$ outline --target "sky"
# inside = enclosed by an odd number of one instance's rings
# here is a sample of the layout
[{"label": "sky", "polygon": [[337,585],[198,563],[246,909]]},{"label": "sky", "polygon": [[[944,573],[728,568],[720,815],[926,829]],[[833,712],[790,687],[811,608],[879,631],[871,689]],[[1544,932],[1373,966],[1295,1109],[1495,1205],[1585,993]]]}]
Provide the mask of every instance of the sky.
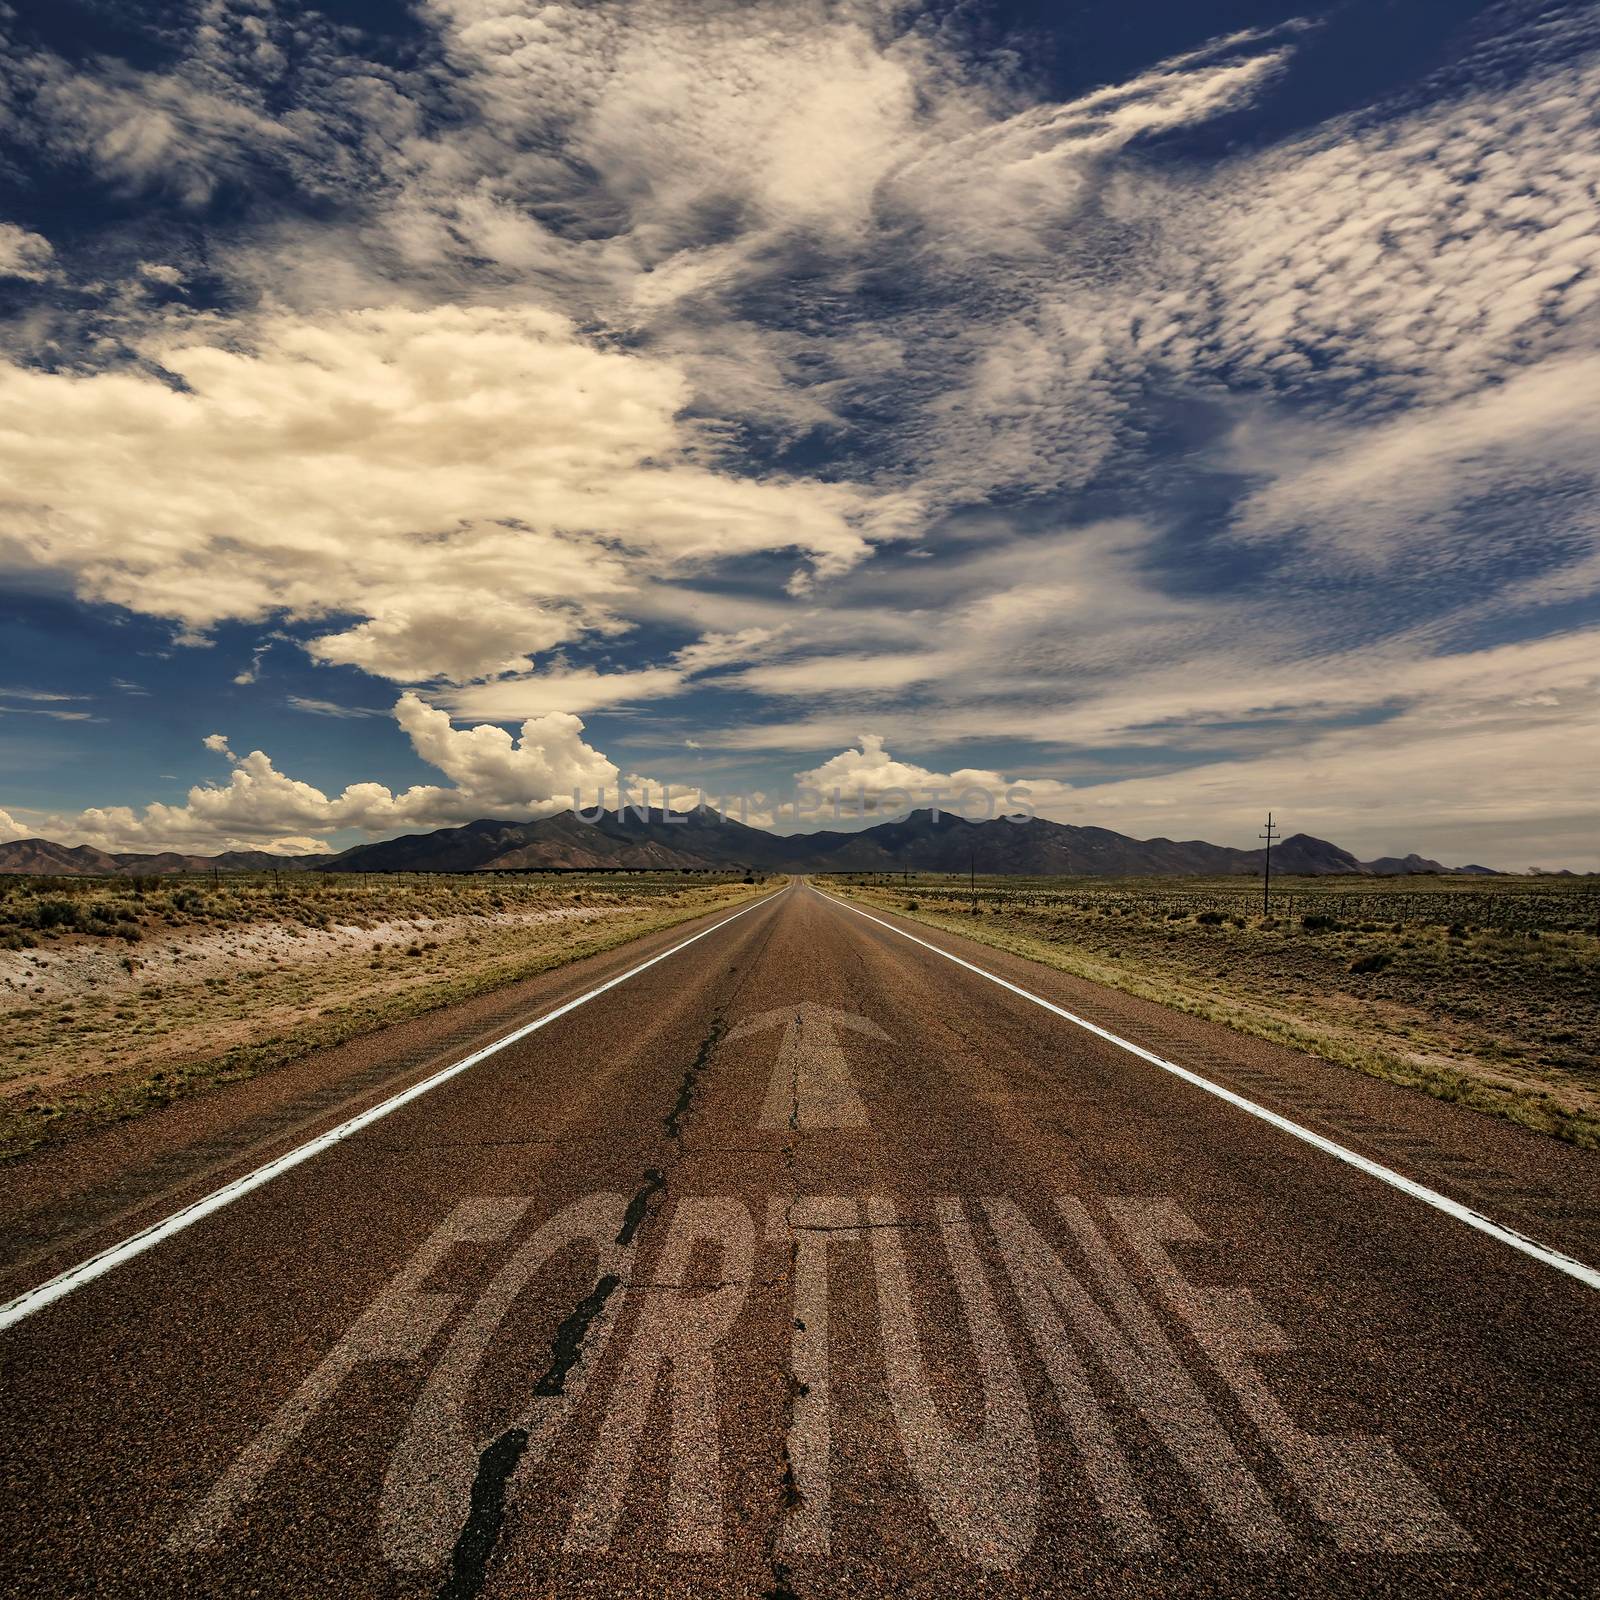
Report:
[{"label": "sky", "polygon": [[1040,815],[1122,831],[1254,846],[1264,814],[1368,856],[1416,850],[1455,865],[1600,867],[1600,11],[1586,3],[1360,0],[1309,8],[1258,1],[606,0],[333,0],[315,9],[268,0],[0,0],[0,840],[38,835],[115,850],[325,849],[487,817],[542,817],[624,779],[746,796],[762,822],[797,782],[866,793],[964,783],[1026,787]]}]

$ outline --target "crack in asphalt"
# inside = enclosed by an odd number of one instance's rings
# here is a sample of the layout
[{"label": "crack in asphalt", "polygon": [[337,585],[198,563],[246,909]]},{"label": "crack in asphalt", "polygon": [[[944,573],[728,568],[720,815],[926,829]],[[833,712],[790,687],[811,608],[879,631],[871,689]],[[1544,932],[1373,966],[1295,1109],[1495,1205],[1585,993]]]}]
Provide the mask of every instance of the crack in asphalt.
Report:
[{"label": "crack in asphalt", "polygon": [[[799,1600],[791,1584],[792,1570],[778,1553],[786,1518],[806,1499],[797,1481],[789,1441],[795,1418],[797,1400],[810,1391],[787,1363],[779,1368],[785,1387],[778,1430],[780,1471],[779,1483],[780,1505],[769,1535],[767,1555],[773,1581],[764,1600]],[[784,1207],[784,1221],[790,1232],[786,1277],[792,1286],[797,1277],[799,1246],[790,1218],[795,1202],[799,1103],[800,1050],[795,1051],[791,1075],[791,1106],[781,1155],[791,1194]],[[792,1326],[804,1332],[804,1324],[795,1316]],[[802,1025],[797,1013],[796,1026]]]},{"label": "crack in asphalt", "polygon": [[765,1592],[764,1600],[799,1600],[798,1594],[790,1585],[791,1570],[784,1562],[775,1559],[772,1564],[774,1577],[773,1586]]},{"label": "crack in asphalt", "polygon": [[852,1233],[875,1230],[903,1230],[908,1231],[925,1230],[932,1227],[932,1223],[901,1218],[890,1221],[876,1222],[863,1220],[844,1224],[797,1223],[793,1220],[792,1213],[795,1202],[799,1197],[795,1196],[784,1207],[784,1226],[792,1232],[809,1232],[826,1233],[841,1232]]},{"label": "crack in asphalt", "polygon": [[[436,1600],[475,1600],[486,1582],[489,1565],[504,1528],[508,1487],[530,1438],[527,1429],[512,1426],[482,1449],[471,1492],[468,1515],[451,1554],[449,1572]],[[745,1285],[746,1280],[723,1280],[703,1285],[659,1284],[606,1274],[560,1325],[552,1341],[552,1363],[532,1388],[535,1396],[561,1395],[568,1372],[581,1356],[584,1337],[616,1289],[648,1291],[693,1289],[707,1291]],[[683,1075],[675,1102],[661,1123],[681,1160],[683,1124],[694,1103],[700,1079],[725,1032],[725,1006],[714,1014],[711,1025]],[[627,1205],[616,1243],[627,1248],[654,1210],[653,1203],[667,1188],[667,1174],[661,1167],[650,1167]],[[786,1571],[778,1564],[780,1600],[787,1600]]]},{"label": "crack in asphalt", "polygon": [[[529,1432],[516,1425],[498,1436],[482,1450],[471,1489],[468,1515],[451,1553],[449,1572],[438,1593],[438,1600],[470,1600],[481,1593],[504,1524],[506,1494],[512,1477],[529,1443]],[[531,1389],[534,1396],[559,1396],[564,1392],[566,1377],[581,1356],[585,1335],[622,1279],[610,1274],[603,1276],[558,1327],[552,1340],[550,1364]]]},{"label": "crack in asphalt", "polygon": [[619,1246],[626,1246],[631,1243],[637,1231],[649,1214],[651,1201],[666,1188],[666,1176],[659,1168],[651,1168],[646,1170],[644,1183],[629,1201],[616,1241]]},{"label": "crack in asphalt", "polygon": [[681,1143],[681,1122],[688,1112],[695,1096],[699,1078],[726,1029],[724,1018],[720,1010],[714,1017],[709,1031],[701,1043],[694,1059],[685,1071],[676,1103],[663,1121],[668,1138]]},{"label": "crack in asphalt", "polygon": [[629,1279],[622,1280],[623,1287],[628,1290],[655,1291],[667,1291],[698,1294],[729,1288],[768,1288],[776,1286],[784,1280],[780,1277],[765,1279],[721,1279],[698,1283],[666,1283]]}]

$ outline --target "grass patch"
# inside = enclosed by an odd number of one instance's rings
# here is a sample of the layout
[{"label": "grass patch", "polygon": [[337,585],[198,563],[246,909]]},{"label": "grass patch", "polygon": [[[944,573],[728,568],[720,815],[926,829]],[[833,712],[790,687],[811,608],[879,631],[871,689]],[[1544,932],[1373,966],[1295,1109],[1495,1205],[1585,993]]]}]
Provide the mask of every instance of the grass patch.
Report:
[{"label": "grass patch", "polygon": [[964,880],[931,876],[891,879],[860,873],[829,884],[844,894],[1079,976],[1589,1148],[1600,1146],[1600,892],[1591,880],[1405,880],[1377,888],[1368,880],[1286,880],[1263,911],[1260,885],[1226,880],[1131,881],[979,878],[971,891]]},{"label": "grass patch", "polygon": [[[24,990],[0,995],[0,1023],[12,1037],[0,1074],[8,1098],[0,1109],[0,1162],[223,1084],[240,1082],[325,1048],[608,950],[641,936],[761,895],[768,885],[664,875],[505,880],[386,887],[367,878],[353,897],[370,928],[400,918],[428,918],[428,928],[375,949],[363,944],[330,955],[321,944],[264,965],[245,937],[221,970],[190,976],[182,972],[184,943],[204,934],[191,923],[162,936],[171,960],[160,982],[142,983],[119,967],[118,982],[90,978],[93,988],[69,998],[36,1003]],[[279,926],[272,897],[245,898],[240,931],[246,935]],[[94,959],[93,939],[53,951],[79,966]],[[353,926],[347,901],[332,923]],[[181,915],[204,914],[203,895]],[[216,940],[209,941],[206,961],[217,966]]]}]

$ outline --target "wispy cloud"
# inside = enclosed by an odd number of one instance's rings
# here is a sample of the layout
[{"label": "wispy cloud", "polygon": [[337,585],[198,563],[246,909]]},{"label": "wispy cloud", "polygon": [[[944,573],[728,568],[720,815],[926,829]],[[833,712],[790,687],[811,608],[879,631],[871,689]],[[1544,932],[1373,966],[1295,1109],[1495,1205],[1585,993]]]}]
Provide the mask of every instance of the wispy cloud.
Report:
[{"label": "wispy cloud", "polygon": [[[1010,770],[1103,770],[1109,751],[1290,782],[1263,752],[1282,723],[1354,754],[1458,713],[1525,760],[1491,685],[1513,611],[1559,677],[1540,610],[1600,592],[1597,363],[1600,26],[1589,7],[1509,4],[1484,14],[1474,46],[1441,40],[1438,75],[1292,136],[1187,142],[1225,117],[1236,132],[1317,45],[1312,21],[1228,35],[1065,98],[1045,97],[1014,54],[984,47],[963,9],[856,0],[528,8],[521,0],[424,0],[404,66],[364,56],[356,33],[274,7],[208,7],[206,27],[167,31],[159,71],[15,43],[0,71],[17,147],[191,228],[204,250],[119,224],[91,242],[0,223],[0,262],[26,311],[5,329],[0,402],[21,423],[0,438],[8,498],[0,561],[96,602],[167,620],[191,643],[239,620],[286,630],[314,664],[421,688],[417,706],[474,727],[671,703],[696,745],[806,761],[872,732],[954,774],[962,741],[1011,741]],[[1576,685],[1531,686],[1525,716],[1579,716]],[[306,838],[312,816],[399,817],[325,796],[282,824]],[[362,714],[310,692],[288,703],[320,716]],[[1143,807],[1154,790],[1104,788],[1100,798]],[[81,720],[74,702],[0,702]],[[226,669],[254,684],[266,645]],[[286,794],[270,762],[249,796]],[[514,791],[460,784],[482,804]]]},{"label": "wispy cloud", "polygon": [[344,719],[356,719],[381,716],[388,714],[371,708],[344,705],[328,700],[291,694],[287,698],[287,703],[291,708],[312,715]]},{"label": "wispy cloud", "polygon": [[65,722],[91,722],[101,720],[88,711],[66,708],[73,703],[83,701],[86,697],[79,695],[29,689],[0,687],[0,715],[34,715]]}]

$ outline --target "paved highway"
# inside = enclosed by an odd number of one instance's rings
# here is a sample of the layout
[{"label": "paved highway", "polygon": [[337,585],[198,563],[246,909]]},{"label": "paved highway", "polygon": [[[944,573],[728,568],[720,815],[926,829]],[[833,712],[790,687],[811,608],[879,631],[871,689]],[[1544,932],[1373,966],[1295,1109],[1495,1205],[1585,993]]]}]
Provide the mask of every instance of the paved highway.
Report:
[{"label": "paved highway", "polygon": [[1597,1431],[1600,1204],[1595,1157],[874,911],[872,916],[802,885],[232,1091],[221,1091],[11,1173],[4,1371],[4,1592],[56,1596],[1009,1595],[1590,1595],[1600,1589],[1594,1521]]}]

